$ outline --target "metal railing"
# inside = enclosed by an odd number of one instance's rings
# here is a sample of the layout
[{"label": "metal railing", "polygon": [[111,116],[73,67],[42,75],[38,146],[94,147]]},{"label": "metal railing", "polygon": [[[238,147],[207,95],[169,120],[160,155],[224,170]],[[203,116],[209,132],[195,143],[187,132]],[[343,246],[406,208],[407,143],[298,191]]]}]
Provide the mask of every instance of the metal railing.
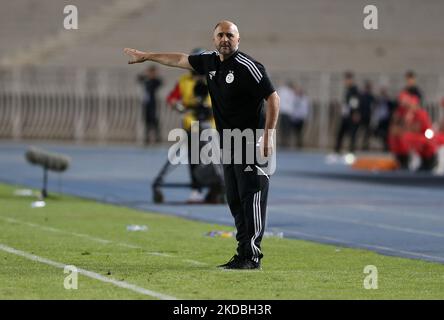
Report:
[{"label": "metal railing", "polygon": [[[25,140],[31,139],[48,140],[65,140],[78,143],[85,142],[124,142],[142,144],[145,131],[142,114],[142,88],[135,83],[135,73],[124,69],[106,69],[46,68],[13,68],[0,70],[0,139]],[[290,78],[304,88],[311,100],[311,106],[304,135],[306,146],[325,148],[332,146],[335,136],[336,128],[340,115],[340,108],[342,93],[342,74],[318,73],[301,73],[291,74],[283,72],[271,75],[277,83]],[[434,121],[443,116],[443,111],[439,104],[441,98],[444,94],[444,76],[419,76],[419,81],[427,98],[425,106]],[[169,131],[180,126],[180,114],[166,107],[163,98],[159,105],[159,118],[161,137],[166,141]],[[366,78],[372,80],[376,86],[383,85],[391,89],[393,94],[402,87],[403,75],[384,75],[368,74],[357,76],[358,83]],[[278,134],[278,141],[285,138]],[[165,91],[159,96],[164,97]]]}]

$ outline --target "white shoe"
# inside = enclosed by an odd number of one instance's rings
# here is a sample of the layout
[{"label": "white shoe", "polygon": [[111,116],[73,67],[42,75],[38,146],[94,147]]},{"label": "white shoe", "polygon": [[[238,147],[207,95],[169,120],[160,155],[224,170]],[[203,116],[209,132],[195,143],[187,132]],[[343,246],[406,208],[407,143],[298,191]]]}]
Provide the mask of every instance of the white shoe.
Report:
[{"label": "white shoe", "polygon": [[193,189],[188,199],[188,202],[202,202],[204,200],[204,196],[202,192],[198,191],[197,189]]}]

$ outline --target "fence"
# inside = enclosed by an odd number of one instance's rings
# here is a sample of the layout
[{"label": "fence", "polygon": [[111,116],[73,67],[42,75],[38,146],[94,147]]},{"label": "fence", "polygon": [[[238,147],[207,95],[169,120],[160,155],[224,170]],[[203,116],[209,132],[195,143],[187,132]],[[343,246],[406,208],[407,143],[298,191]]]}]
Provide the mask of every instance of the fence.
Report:
[{"label": "fence", "polygon": [[[84,142],[123,142],[143,144],[144,128],[141,105],[142,91],[135,81],[135,74],[124,69],[104,69],[41,68],[16,68],[0,70],[0,139],[25,140],[35,139],[44,140],[56,139],[79,143]],[[325,148],[332,146],[339,115],[342,96],[342,74],[318,73],[291,73],[281,72],[271,75],[277,83],[290,79],[296,82],[305,89],[311,100],[311,108],[305,132],[306,146]],[[444,93],[444,76],[422,75],[418,78],[427,98],[425,106],[435,121],[442,116],[442,110],[439,106],[439,102]],[[389,75],[367,74],[357,76],[357,82],[369,78],[376,86],[383,85],[391,89],[393,94],[403,86],[403,75]],[[161,135],[165,140],[170,129],[180,127],[180,115],[166,107],[163,101],[159,109],[159,116]],[[278,141],[285,138],[278,135]]]}]

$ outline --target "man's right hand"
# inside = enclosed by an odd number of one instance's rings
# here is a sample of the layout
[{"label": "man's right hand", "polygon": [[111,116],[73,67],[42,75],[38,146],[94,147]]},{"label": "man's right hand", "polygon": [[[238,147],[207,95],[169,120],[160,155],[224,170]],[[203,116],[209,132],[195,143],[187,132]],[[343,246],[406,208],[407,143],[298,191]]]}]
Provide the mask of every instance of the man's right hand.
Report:
[{"label": "man's right hand", "polygon": [[128,65],[129,64],[141,63],[147,61],[147,53],[135,49],[129,48],[125,48],[124,51],[125,54],[129,55],[131,59],[128,61]]}]

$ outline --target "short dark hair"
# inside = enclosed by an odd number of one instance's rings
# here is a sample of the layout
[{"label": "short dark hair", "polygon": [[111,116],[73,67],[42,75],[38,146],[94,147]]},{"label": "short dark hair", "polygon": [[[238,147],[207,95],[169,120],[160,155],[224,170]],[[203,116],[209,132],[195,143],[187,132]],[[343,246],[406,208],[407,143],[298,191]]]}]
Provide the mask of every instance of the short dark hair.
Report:
[{"label": "short dark hair", "polygon": [[235,23],[225,20],[221,20],[223,21],[219,21],[215,26],[213,30],[213,31],[217,29],[218,26],[220,26],[220,24],[224,22],[228,22],[233,24]]},{"label": "short dark hair", "polygon": [[364,81],[364,89],[368,90],[372,90],[372,86],[373,86],[371,81],[367,79]]},{"label": "short dark hair", "polygon": [[354,79],[354,75],[353,72],[349,71],[346,71],[344,74],[344,78],[347,79]]},{"label": "short dark hair", "polygon": [[415,78],[416,76],[415,72],[412,70],[408,70],[405,75],[406,78]]}]

